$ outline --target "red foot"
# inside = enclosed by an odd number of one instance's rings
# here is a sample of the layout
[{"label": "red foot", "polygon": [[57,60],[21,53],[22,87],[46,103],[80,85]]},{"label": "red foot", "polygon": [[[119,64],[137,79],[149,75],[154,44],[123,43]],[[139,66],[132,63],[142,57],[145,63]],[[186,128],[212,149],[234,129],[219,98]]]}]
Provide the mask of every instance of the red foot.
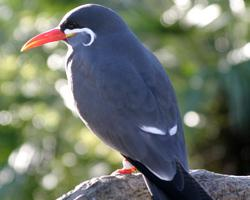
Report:
[{"label": "red foot", "polygon": [[134,173],[136,170],[136,168],[134,167],[130,167],[132,168],[125,168],[116,170],[115,173],[123,175],[126,175]]}]

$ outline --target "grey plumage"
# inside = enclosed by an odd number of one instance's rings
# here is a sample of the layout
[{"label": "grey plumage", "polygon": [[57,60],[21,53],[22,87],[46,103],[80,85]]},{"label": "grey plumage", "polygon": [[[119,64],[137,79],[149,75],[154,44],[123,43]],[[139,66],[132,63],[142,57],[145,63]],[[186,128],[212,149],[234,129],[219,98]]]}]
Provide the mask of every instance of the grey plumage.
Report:
[{"label": "grey plumage", "polygon": [[[165,186],[161,188],[161,185],[166,182],[173,185],[167,188],[178,193],[184,191],[186,180],[193,179],[187,174],[188,168],[187,159],[182,124],[175,95],[169,79],[166,74],[162,66],[154,55],[147,49],[142,44],[118,15],[109,9],[98,5],[80,6],[65,17],[60,24],[61,30],[69,29],[68,24],[74,22],[76,27],[82,28],[86,27],[92,30],[96,35],[95,40],[91,46],[86,47],[81,43],[88,40],[89,34],[80,34],[74,37],[67,39],[67,43],[71,46],[68,54],[66,71],[76,104],[78,110],[81,117],[86,122],[88,127],[106,143],[118,151],[140,170],[144,174],[153,194],[157,200],[167,200],[169,195],[173,200],[178,198],[171,195],[171,191],[164,191]],[[157,135],[146,131],[141,128],[143,126],[154,127],[166,134]],[[174,134],[169,134],[169,131],[176,126]],[[195,195],[193,200],[197,199],[210,199],[209,197],[205,198],[199,198]],[[181,194],[182,199],[191,199],[185,198],[185,194]]]}]

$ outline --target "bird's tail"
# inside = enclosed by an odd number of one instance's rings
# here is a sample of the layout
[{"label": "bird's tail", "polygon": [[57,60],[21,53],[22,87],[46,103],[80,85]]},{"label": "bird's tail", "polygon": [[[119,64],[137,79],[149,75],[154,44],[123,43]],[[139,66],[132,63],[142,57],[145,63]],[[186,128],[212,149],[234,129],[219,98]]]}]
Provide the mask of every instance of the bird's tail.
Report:
[{"label": "bird's tail", "polygon": [[137,167],[137,169],[143,173],[148,187],[152,195],[154,200],[213,200],[208,194],[194,178],[182,167],[182,165],[177,162],[176,165],[176,173],[174,177],[171,181],[167,181],[163,180],[156,176],[151,172],[143,165],[139,162],[129,159],[128,159],[133,165]]},{"label": "bird's tail", "polygon": [[170,200],[164,192],[155,185],[155,184],[150,181],[144,176],[144,179],[151,194],[153,200]]},{"label": "bird's tail", "polygon": [[152,178],[146,178],[146,181],[149,187],[152,194],[154,200],[212,200],[212,199],[208,194],[194,178],[179,164],[177,162],[177,171],[175,176],[173,180],[171,181],[166,181],[162,180],[155,176],[158,180],[152,180]]}]

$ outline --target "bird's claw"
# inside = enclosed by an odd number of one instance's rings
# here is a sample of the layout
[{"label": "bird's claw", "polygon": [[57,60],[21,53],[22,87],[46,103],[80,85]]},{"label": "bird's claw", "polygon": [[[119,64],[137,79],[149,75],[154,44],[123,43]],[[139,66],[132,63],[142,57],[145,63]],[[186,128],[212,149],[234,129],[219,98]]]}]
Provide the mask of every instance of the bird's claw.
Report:
[{"label": "bird's claw", "polygon": [[136,172],[136,168],[134,167],[130,167],[132,168],[125,168],[119,169],[113,172],[112,175],[128,175],[133,173]]}]

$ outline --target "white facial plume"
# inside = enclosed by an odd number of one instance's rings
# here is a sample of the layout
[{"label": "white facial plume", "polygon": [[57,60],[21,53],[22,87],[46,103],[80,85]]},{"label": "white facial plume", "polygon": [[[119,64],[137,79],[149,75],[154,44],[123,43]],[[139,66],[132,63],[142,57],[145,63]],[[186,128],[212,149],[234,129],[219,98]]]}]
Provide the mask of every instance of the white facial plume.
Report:
[{"label": "white facial plume", "polygon": [[76,29],[65,29],[64,32],[66,35],[72,35],[72,36],[77,34],[81,34],[86,37],[87,34],[89,36],[89,40],[87,41],[81,41],[82,45],[86,47],[89,46],[91,46],[95,40],[96,39],[96,35],[91,29],[87,28],[83,28],[79,29],[78,28]]}]

